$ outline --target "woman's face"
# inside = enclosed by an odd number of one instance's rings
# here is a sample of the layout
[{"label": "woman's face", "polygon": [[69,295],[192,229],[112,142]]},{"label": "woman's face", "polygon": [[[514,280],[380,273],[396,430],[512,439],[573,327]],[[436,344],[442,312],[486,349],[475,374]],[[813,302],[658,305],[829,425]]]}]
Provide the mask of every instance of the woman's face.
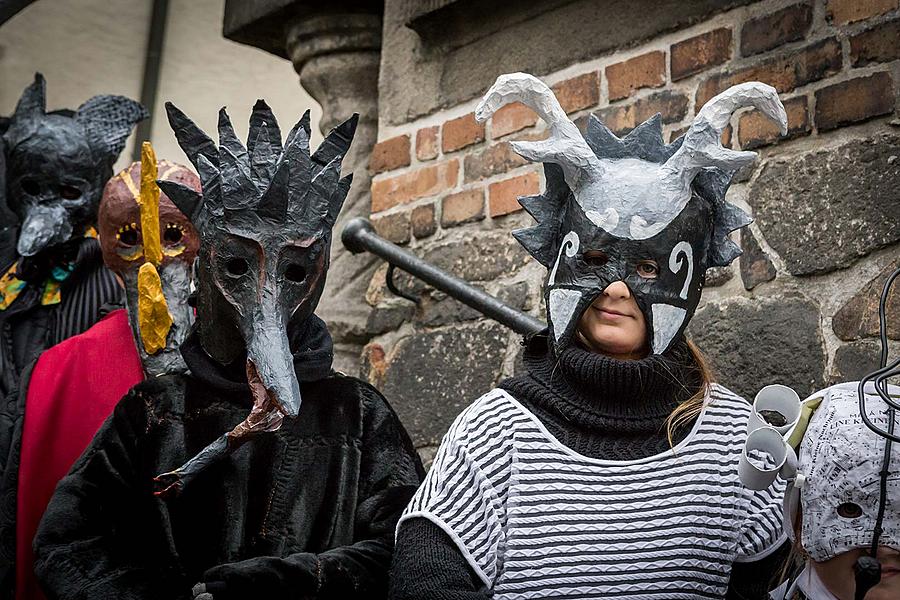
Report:
[{"label": "woman's face", "polygon": [[[645,319],[627,285],[621,281],[616,281],[607,286],[582,315],[577,328],[577,338],[587,349],[619,359],[634,359],[646,356],[648,351],[647,329]],[[642,277],[655,278],[658,269],[653,261],[646,261],[639,266],[639,273]]]},{"label": "woman's face", "polygon": [[[855,591],[855,578],[854,565],[858,558],[866,553],[866,549],[858,549],[844,553],[824,562],[812,562],[813,567],[821,580],[832,594],[840,600],[853,600]],[[895,600],[900,598],[900,551],[883,546],[878,549],[877,557],[882,566],[881,582],[866,593],[865,600]]]}]

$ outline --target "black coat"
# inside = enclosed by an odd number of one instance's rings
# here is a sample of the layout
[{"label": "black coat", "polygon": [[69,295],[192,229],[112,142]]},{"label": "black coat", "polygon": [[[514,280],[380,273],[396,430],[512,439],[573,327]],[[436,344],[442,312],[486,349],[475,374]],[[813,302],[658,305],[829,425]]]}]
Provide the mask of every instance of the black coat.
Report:
[{"label": "black coat", "polygon": [[152,494],[152,477],[175,468],[246,417],[252,404],[246,384],[224,381],[219,375],[194,371],[194,375],[161,377],[138,384],[121,402],[56,491],[35,537],[36,573],[51,598],[189,598],[192,585],[200,581],[224,581],[227,587],[214,598],[385,598],[397,520],[423,478],[421,462],[396,415],[378,391],[362,381],[334,373],[323,379],[301,382],[302,405],[298,417],[285,420],[279,431],[258,436],[196,478],[179,497],[163,501]]}]

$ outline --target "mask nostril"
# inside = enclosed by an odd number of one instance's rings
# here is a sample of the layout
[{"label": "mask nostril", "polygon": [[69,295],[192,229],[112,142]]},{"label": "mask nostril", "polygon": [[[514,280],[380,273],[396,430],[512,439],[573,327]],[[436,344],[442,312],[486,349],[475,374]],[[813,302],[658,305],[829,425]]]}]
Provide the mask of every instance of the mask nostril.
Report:
[{"label": "mask nostril", "polygon": [[286,269],[284,274],[286,279],[293,282],[298,283],[302,282],[306,277],[306,269],[300,265],[294,264],[290,264]]},{"label": "mask nostril", "polygon": [[225,266],[227,273],[232,276],[237,277],[246,274],[249,269],[249,264],[245,259],[236,257],[228,260]]},{"label": "mask nostril", "polygon": [[38,196],[40,193],[40,186],[35,180],[31,179],[25,179],[21,181],[20,185],[23,191],[27,194],[33,196]]}]

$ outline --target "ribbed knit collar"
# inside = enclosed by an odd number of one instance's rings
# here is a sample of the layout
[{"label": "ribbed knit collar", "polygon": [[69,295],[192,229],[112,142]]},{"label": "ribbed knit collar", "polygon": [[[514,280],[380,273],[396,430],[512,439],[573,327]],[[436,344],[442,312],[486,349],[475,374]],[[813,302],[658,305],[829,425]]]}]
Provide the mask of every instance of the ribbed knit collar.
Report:
[{"label": "ribbed knit collar", "polygon": [[556,355],[550,347],[546,335],[536,335],[527,342],[523,358],[527,373],[504,381],[499,385],[516,397],[558,416],[581,429],[610,432],[616,435],[659,435],[666,419],[678,404],[691,397],[699,388],[699,378],[691,361],[684,360],[689,354],[684,340],[679,340],[666,355],[652,355],[638,360],[619,360],[576,347],[567,348]]}]

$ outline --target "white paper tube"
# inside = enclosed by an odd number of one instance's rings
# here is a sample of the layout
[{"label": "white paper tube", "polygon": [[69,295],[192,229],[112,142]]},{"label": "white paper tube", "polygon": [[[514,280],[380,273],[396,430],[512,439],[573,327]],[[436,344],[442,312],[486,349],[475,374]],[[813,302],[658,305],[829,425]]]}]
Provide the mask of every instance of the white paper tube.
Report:
[{"label": "white paper tube", "polygon": [[[801,410],[800,398],[796,392],[791,388],[783,385],[773,384],[764,387],[759,391],[754,400],[752,413],[748,422],[748,433],[752,433],[753,431],[762,427],[772,427],[783,435],[792,429],[798,422]],[[760,413],[765,410],[776,411],[784,416],[786,421],[784,425],[778,426],[768,423]]]},{"label": "white paper tube", "polygon": [[[764,490],[772,484],[785,463],[788,453],[788,447],[781,434],[772,426],[763,426],[752,431],[748,436],[739,463],[739,475],[743,484],[748,488],[755,490]],[[773,459],[774,465],[767,467],[760,467],[751,462],[748,455],[754,450],[767,454]]]}]

